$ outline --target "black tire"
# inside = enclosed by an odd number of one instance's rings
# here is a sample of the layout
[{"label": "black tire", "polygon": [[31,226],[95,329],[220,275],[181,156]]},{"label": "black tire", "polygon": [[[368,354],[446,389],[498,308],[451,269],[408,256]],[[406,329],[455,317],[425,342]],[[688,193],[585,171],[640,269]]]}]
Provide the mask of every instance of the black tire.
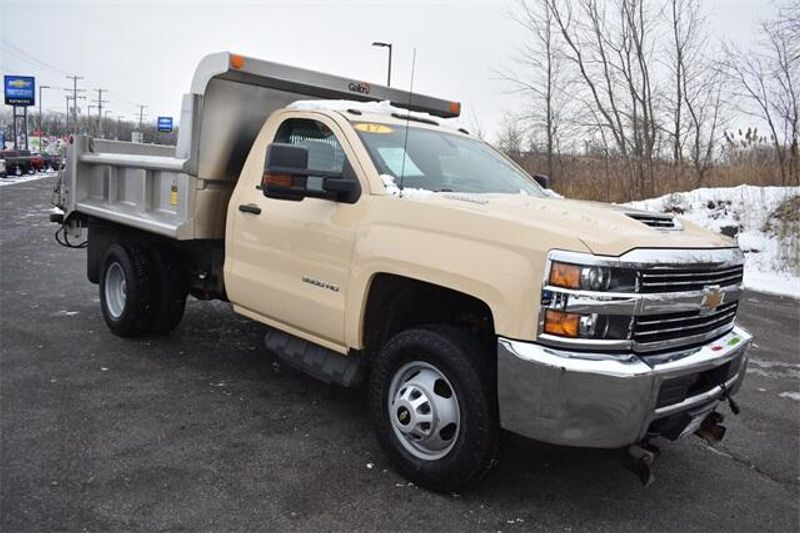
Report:
[{"label": "black tire", "polygon": [[164,247],[153,250],[156,270],[158,274],[158,294],[156,304],[156,310],[153,322],[151,326],[151,332],[158,334],[167,334],[174,330],[180,323],[185,312],[186,300],[188,292],[188,282],[187,273],[178,260],[171,254],[169,249]]},{"label": "black tire", "polygon": [[[155,317],[157,297],[157,275],[152,256],[147,250],[139,245],[130,243],[120,244],[110,245],[104,256],[99,281],[101,310],[105,321],[112,333],[121,337],[132,337],[148,332]],[[113,270],[115,264],[120,266],[124,275],[125,295],[121,313],[117,316],[110,310],[106,289],[108,273]]]},{"label": "black tire", "polygon": [[[402,332],[389,341],[378,354],[369,379],[368,392],[370,411],[380,444],[402,475],[419,485],[438,492],[457,490],[484,477],[495,463],[500,435],[498,423],[495,360],[485,342],[458,328],[447,326],[427,326]],[[389,392],[394,375],[402,368],[413,361],[419,361],[434,366],[451,384],[456,396],[460,414],[460,426],[455,436],[456,442],[444,457],[432,460],[419,458],[408,451],[393,429],[389,409]]]}]

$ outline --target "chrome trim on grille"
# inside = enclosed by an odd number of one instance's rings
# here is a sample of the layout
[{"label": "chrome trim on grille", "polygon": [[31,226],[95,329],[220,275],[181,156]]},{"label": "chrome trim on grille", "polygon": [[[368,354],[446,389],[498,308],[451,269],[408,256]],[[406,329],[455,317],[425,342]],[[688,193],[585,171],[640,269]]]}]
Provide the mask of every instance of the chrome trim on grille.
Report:
[{"label": "chrome trim on grille", "polygon": [[[552,293],[549,303],[543,303],[543,307],[573,313],[598,313],[610,315],[652,315],[701,310],[703,301],[706,296],[705,291],[692,291],[676,293],[606,293],[566,289],[548,285],[542,290],[546,293]],[[738,301],[741,293],[741,287],[737,286],[720,287],[723,303]]]}]

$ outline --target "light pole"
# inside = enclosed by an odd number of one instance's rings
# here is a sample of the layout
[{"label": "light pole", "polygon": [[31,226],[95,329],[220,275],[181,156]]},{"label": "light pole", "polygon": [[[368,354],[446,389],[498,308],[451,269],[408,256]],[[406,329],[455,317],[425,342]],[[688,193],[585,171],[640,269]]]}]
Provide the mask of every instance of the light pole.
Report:
[{"label": "light pole", "polygon": [[91,135],[92,134],[91,129],[91,115],[92,109],[98,107],[93,105],[88,105],[87,108],[87,134]]},{"label": "light pole", "polygon": [[392,43],[380,42],[373,42],[371,46],[379,47],[383,47],[388,48],[388,65],[387,82],[387,86],[391,87],[391,80],[392,58],[392,47],[393,47]]},{"label": "light pole", "polygon": [[39,151],[43,151],[42,140],[43,119],[42,118],[42,90],[51,88],[50,86],[40,85],[39,88]]}]

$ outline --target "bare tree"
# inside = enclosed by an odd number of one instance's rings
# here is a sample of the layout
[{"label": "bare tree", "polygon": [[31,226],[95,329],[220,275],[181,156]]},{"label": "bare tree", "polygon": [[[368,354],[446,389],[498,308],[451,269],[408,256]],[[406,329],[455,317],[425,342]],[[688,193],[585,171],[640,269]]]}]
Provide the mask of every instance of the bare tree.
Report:
[{"label": "bare tree", "polygon": [[658,128],[655,93],[652,72],[655,38],[652,15],[646,10],[644,0],[619,0],[603,5],[597,0],[578,0],[572,3],[561,0],[545,0],[553,14],[553,19],[565,43],[566,56],[575,67],[584,85],[593,114],[600,119],[598,126],[606,130],[625,164],[628,183],[627,189],[630,200],[653,190],[653,164]]},{"label": "bare tree", "polygon": [[713,162],[715,148],[718,144],[720,125],[722,118],[721,80],[718,69],[704,53],[708,45],[699,3],[688,0],[670,0],[669,8],[672,48],[667,63],[672,75],[672,95],[667,101],[672,119],[672,129],[668,132],[672,142],[672,157],[676,168],[684,161],[684,152],[688,149],[688,156],[694,170],[695,180],[698,186],[703,184],[705,177]]},{"label": "bare tree", "polygon": [[800,184],[800,159],[798,155],[798,141],[800,121],[800,56],[797,43],[800,38],[797,20],[800,16],[800,6],[796,5],[790,9],[788,16],[781,21],[769,21],[761,24],[764,38],[759,50],[745,52],[733,46],[726,47],[725,71],[736,83],[746,104],[743,111],[764,121],[769,129],[770,137],[780,168],[782,185]]},{"label": "bare tree", "polygon": [[511,114],[505,114],[497,142],[497,148],[517,162],[521,161],[525,137],[525,129],[520,119]]},{"label": "bare tree", "polygon": [[511,15],[524,29],[529,38],[519,51],[515,61],[521,66],[520,71],[510,72],[500,72],[500,76],[515,87],[515,91],[530,96],[529,104],[521,118],[530,124],[531,139],[538,148],[542,143],[546,156],[546,173],[552,177],[555,173],[556,164],[555,160],[560,150],[560,140],[561,126],[565,111],[569,103],[567,88],[569,81],[563,74],[563,56],[553,13],[547,0],[517,0],[516,8]]}]

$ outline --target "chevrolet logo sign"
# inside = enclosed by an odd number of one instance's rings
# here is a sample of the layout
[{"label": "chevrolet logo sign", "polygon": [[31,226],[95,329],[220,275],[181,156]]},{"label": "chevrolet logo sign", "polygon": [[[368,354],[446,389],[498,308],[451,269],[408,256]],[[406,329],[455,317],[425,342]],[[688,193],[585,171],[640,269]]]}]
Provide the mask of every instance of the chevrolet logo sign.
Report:
[{"label": "chevrolet logo sign", "polygon": [[724,293],[721,291],[719,286],[708,286],[703,289],[703,298],[700,305],[706,310],[713,310],[723,303],[724,297]]}]

